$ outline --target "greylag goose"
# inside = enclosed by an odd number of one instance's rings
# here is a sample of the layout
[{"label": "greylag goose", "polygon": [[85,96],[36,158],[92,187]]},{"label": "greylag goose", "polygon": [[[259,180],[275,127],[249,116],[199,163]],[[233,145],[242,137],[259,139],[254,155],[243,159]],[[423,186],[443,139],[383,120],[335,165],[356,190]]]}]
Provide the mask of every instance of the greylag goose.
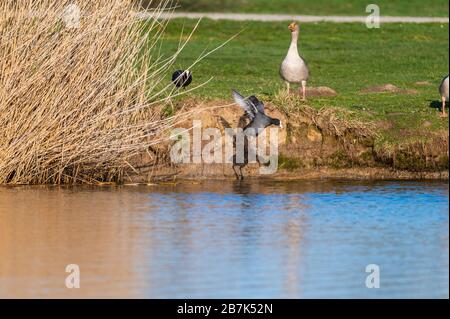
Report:
[{"label": "greylag goose", "polygon": [[280,68],[280,74],[282,78],[285,82],[287,86],[288,94],[290,89],[290,84],[301,84],[302,90],[302,99],[306,101],[306,88],[307,82],[309,78],[309,69],[306,62],[300,55],[298,51],[299,25],[293,21],[288,27],[291,32],[292,37],[290,46],[287,55],[283,61]]},{"label": "greylag goose", "polygon": [[448,102],[449,98],[449,75],[447,75],[442,81],[440,87],[439,86],[439,91],[441,96],[442,106],[442,114],[439,116],[443,117],[447,117],[447,115],[445,111],[445,105],[447,100]]},{"label": "greylag goose", "polygon": [[[247,134],[251,135],[256,137],[266,128],[272,125],[278,126],[282,128],[281,120],[269,117],[265,114],[264,103],[258,100],[257,96],[251,96],[248,98],[244,98],[241,94],[234,90],[232,92],[235,103],[239,105],[245,112],[245,116],[251,121],[243,128],[244,132],[248,129],[252,129],[252,131],[247,131]],[[236,159],[236,154],[233,158],[233,169],[237,179],[242,180],[244,177],[242,172],[242,168],[248,164],[248,140],[246,137],[244,140],[244,163],[238,163]],[[240,173],[240,177],[234,168],[239,167]]]}]

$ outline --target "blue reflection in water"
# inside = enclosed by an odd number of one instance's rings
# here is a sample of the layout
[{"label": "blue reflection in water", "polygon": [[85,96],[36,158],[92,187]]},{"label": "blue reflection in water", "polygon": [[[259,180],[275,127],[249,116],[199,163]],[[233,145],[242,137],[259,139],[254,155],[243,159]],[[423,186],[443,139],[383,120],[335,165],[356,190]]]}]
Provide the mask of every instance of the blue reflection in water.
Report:
[{"label": "blue reflection in water", "polygon": [[[270,193],[260,194],[251,191],[221,194],[208,192],[190,193],[149,194],[149,204],[153,209],[144,219],[153,226],[148,234],[153,244],[148,252],[147,273],[151,286],[145,293],[147,297],[196,298],[287,298],[406,297],[448,297],[448,187],[444,184],[398,183],[385,183],[363,186],[343,183],[322,192],[296,192],[296,184],[287,186],[287,194],[276,193],[277,185],[265,188]],[[378,264],[381,271],[381,289],[368,289],[365,285],[366,276],[365,267],[369,264]],[[286,191],[284,183],[281,188]]]}]

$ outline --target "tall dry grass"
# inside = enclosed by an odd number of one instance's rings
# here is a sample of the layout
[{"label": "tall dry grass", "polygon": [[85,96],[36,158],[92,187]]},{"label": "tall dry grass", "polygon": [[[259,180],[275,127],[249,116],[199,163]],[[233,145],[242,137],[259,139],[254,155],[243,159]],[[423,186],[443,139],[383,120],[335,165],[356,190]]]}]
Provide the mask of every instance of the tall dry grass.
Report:
[{"label": "tall dry grass", "polygon": [[[158,21],[158,16],[172,1],[165,1],[153,11],[154,15],[145,24],[136,20],[132,0],[76,0],[1,0],[0,5],[0,184],[81,183],[85,182],[121,180],[124,171],[130,167],[130,159],[159,141],[160,133],[172,125],[173,119],[165,119],[161,117],[159,101],[169,98],[173,94],[172,87],[167,83],[167,73],[177,55],[164,59],[158,55],[158,46],[167,21]],[[67,5],[75,2],[80,8],[82,13],[79,28],[68,28],[61,16]]]}]

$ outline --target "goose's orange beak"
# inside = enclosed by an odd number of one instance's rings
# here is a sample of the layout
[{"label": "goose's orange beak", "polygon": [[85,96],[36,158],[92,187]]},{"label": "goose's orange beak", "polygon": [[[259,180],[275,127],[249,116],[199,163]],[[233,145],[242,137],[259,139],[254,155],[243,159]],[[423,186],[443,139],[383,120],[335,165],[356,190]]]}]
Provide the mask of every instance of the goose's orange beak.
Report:
[{"label": "goose's orange beak", "polygon": [[295,31],[297,24],[294,22],[292,22],[288,27],[291,32]]}]

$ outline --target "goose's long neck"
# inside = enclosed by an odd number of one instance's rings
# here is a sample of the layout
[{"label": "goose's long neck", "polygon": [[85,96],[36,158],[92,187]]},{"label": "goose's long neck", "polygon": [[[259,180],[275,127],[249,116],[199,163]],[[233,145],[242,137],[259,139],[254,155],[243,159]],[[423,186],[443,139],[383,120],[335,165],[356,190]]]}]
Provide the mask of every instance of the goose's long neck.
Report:
[{"label": "goose's long neck", "polygon": [[298,32],[292,32],[292,37],[290,46],[288,54],[291,55],[291,54],[298,55],[298,40],[299,36]]}]

